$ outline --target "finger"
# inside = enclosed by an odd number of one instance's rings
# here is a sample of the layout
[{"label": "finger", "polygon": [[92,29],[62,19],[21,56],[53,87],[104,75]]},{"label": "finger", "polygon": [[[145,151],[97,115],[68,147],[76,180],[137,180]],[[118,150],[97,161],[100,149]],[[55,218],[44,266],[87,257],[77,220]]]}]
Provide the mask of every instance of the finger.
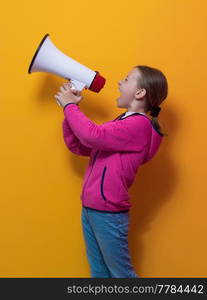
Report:
[{"label": "finger", "polygon": [[72,89],[72,92],[77,93],[75,94],[80,93],[80,91],[76,89]]},{"label": "finger", "polygon": [[66,88],[61,86],[60,89],[63,93],[64,92],[66,91]]},{"label": "finger", "polygon": [[70,82],[66,82],[68,83],[64,83],[63,86],[67,88],[70,88],[72,86]]},{"label": "finger", "polygon": [[69,87],[70,85],[70,83],[68,82],[66,82],[62,85],[65,87]]},{"label": "finger", "polygon": [[65,91],[70,92],[72,91],[72,88],[67,84],[65,85],[64,86]]}]

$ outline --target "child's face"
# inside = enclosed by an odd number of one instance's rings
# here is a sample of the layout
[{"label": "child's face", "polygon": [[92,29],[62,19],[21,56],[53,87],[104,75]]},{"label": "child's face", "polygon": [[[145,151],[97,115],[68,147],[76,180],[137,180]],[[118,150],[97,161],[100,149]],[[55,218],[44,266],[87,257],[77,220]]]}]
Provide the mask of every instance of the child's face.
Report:
[{"label": "child's face", "polygon": [[138,94],[139,89],[138,86],[139,82],[139,78],[140,74],[138,69],[136,68],[135,68],[131,70],[126,77],[118,82],[119,87],[120,95],[117,99],[117,106],[121,108],[128,108],[131,104],[136,98]]}]

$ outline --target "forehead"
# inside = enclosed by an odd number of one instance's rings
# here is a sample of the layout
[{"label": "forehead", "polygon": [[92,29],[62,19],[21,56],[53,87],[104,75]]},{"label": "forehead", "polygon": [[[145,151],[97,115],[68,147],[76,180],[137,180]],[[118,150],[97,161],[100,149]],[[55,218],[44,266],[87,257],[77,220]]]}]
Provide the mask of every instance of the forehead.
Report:
[{"label": "forehead", "polygon": [[128,72],[127,76],[130,78],[136,79],[137,81],[138,77],[138,70],[134,69],[133,69],[129,72]]}]

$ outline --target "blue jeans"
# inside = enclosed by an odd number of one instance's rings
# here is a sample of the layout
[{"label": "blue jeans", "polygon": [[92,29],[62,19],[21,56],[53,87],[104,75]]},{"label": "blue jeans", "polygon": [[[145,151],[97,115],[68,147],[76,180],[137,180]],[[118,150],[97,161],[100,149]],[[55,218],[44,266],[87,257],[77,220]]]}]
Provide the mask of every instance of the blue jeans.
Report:
[{"label": "blue jeans", "polygon": [[119,278],[140,277],[135,272],[131,264],[128,245],[128,234],[129,216],[129,212],[113,213],[99,211],[84,207],[82,207],[82,225],[83,233],[86,245],[86,250],[91,272],[91,277],[108,278]]}]

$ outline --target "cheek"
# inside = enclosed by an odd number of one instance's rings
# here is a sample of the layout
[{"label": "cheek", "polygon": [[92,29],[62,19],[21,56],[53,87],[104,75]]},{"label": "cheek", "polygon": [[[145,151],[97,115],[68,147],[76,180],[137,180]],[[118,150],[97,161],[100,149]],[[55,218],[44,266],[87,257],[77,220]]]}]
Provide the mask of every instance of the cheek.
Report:
[{"label": "cheek", "polygon": [[124,94],[126,97],[131,99],[133,97],[133,93],[131,89],[130,88],[126,88],[124,92]]},{"label": "cheek", "polygon": [[123,87],[122,92],[122,93],[126,95],[130,94],[130,88],[127,84]]}]

